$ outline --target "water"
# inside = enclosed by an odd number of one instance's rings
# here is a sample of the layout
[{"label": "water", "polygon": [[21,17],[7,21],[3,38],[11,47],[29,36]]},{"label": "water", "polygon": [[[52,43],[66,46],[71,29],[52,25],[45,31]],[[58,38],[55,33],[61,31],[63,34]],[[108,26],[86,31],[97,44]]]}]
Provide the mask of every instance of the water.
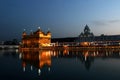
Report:
[{"label": "water", "polygon": [[18,52],[18,50],[0,50],[0,80],[120,80],[120,52],[118,51],[66,51],[68,50],[60,51],[26,51]]}]

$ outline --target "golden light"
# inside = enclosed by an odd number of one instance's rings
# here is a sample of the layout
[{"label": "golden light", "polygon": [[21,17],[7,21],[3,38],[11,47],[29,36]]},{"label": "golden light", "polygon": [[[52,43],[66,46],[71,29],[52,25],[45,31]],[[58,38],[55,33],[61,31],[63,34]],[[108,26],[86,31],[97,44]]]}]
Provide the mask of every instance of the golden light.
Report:
[{"label": "golden light", "polygon": [[39,66],[41,69],[44,65],[51,66],[51,56],[50,51],[42,51],[42,53],[40,55],[40,61]]},{"label": "golden light", "polygon": [[90,44],[90,42],[81,42],[80,44],[83,46],[89,46]]}]

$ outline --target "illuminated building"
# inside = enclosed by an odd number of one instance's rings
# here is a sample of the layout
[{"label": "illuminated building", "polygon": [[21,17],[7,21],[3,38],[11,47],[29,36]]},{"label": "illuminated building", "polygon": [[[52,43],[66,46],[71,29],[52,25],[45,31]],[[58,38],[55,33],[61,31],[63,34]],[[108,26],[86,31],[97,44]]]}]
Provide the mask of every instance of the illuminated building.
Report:
[{"label": "illuminated building", "polygon": [[44,33],[39,27],[38,30],[34,32],[32,32],[28,35],[25,31],[25,29],[22,35],[22,41],[21,48],[40,48],[44,46],[50,46],[51,42],[51,32],[49,31],[46,33]]},{"label": "illuminated building", "polygon": [[90,41],[91,43],[94,39],[94,34],[91,32],[89,27],[88,26],[87,24],[84,29],[84,32],[81,32],[81,33],[76,41],[80,43],[80,45],[85,46],[89,46],[90,45]]},{"label": "illuminated building", "polygon": [[119,46],[120,44],[120,35],[106,35],[102,34],[101,36],[93,36],[95,35],[91,32],[89,27],[88,26],[87,24],[84,29],[84,32],[81,32],[81,33],[76,40],[76,42],[80,43],[80,45],[85,46],[91,46],[89,45],[94,46],[110,46],[108,45],[112,46],[110,45],[115,46]]}]

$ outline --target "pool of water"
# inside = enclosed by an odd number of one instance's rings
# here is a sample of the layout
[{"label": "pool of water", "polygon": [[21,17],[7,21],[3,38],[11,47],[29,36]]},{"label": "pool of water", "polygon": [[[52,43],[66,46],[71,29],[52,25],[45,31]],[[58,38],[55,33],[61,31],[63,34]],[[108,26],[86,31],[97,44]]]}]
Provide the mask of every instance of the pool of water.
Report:
[{"label": "pool of water", "polygon": [[0,50],[0,80],[120,80],[120,52],[118,51],[66,51],[68,50],[60,51],[44,51],[46,50],[40,51],[24,51],[20,52],[17,50]]}]

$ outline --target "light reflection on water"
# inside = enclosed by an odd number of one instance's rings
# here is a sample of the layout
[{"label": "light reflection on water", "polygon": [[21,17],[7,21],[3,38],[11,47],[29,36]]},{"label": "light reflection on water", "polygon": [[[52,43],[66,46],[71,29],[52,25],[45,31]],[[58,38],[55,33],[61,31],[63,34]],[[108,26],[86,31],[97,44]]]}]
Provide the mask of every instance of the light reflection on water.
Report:
[{"label": "light reflection on water", "polygon": [[24,51],[18,52],[18,50],[1,50],[0,53],[0,65],[1,63],[0,70],[0,78],[6,80],[7,80],[10,78],[13,80],[19,80],[23,79],[30,80],[63,80],[70,79],[68,80],[79,79],[86,80],[90,79],[95,80],[104,80],[106,79],[111,80],[116,79],[114,80],[119,80],[120,78],[120,51],[79,51],[70,51],[66,50],[62,51],[53,51],[45,50],[33,51],[35,50],[29,51]]}]

